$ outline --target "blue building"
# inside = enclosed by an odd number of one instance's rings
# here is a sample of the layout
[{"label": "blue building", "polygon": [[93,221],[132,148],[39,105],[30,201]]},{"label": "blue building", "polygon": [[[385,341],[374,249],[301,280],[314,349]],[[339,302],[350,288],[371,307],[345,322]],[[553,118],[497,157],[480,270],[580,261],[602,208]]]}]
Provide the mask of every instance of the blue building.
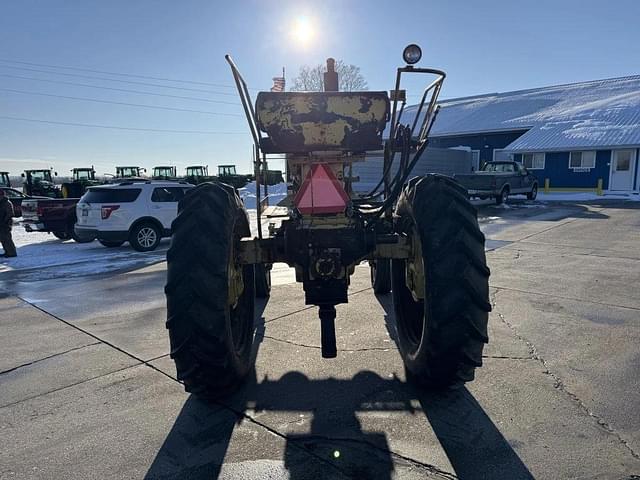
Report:
[{"label": "blue building", "polygon": [[[503,93],[496,93],[443,101],[431,134],[431,147],[452,148],[463,147],[471,150],[475,169],[487,161],[505,159],[520,161],[543,181],[547,178],[552,188],[596,188],[600,180],[603,190],[611,192],[639,192],[640,185],[640,75],[555,86]],[[410,116],[415,107],[407,107],[406,114]]]}]

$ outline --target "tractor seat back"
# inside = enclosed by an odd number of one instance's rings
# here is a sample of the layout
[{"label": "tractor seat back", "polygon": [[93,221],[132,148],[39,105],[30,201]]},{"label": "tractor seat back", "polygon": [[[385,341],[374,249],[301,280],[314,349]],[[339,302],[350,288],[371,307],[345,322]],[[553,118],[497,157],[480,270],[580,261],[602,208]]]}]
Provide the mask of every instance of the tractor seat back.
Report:
[{"label": "tractor seat back", "polygon": [[382,149],[382,134],[389,119],[389,99],[386,92],[259,92],[256,101],[256,116],[258,128],[268,136],[261,139],[261,149],[266,153],[305,153],[316,151],[362,152]]}]

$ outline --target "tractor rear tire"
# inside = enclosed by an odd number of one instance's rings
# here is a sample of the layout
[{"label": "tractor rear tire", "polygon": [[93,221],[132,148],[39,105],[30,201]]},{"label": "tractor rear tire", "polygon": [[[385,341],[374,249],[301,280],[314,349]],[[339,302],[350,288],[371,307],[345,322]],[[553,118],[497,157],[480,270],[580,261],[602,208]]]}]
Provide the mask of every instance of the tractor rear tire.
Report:
[{"label": "tractor rear tire", "polygon": [[370,262],[371,282],[373,290],[375,294],[388,294],[391,290],[391,263],[390,259],[380,259],[376,260],[371,260]]},{"label": "tractor rear tire", "polygon": [[267,298],[270,296],[271,284],[271,270],[272,266],[264,264],[255,264],[255,294],[257,298]]},{"label": "tractor rear tire", "polygon": [[[392,261],[392,289],[399,349],[410,378],[429,388],[443,388],[473,380],[475,368],[482,365],[482,350],[488,341],[487,326],[490,308],[488,279],[490,272],[486,264],[484,246],[485,238],[478,225],[476,208],[467,199],[465,189],[451,178],[439,175],[428,175],[412,179],[401,194],[395,212],[397,232],[409,236],[418,247],[412,259]],[[408,282],[407,278],[416,278],[414,272],[424,272],[421,283]],[[414,293],[408,283],[413,283]]]},{"label": "tractor rear tire", "polygon": [[[203,183],[189,191],[179,203],[178,214],[172,225],[171,245],[167,253],[167,283],[165,289],[167,300],[167,326],[170,338],[171,356],[175,361],[178,380],[183,382],[186,390],[204,398],[212,398],[228,395],[238,388],[253,366],[255,359],[252,353],[254,325],[254,265],[238,265],[234,262],[241,237],[250,237],[248,216],[239,197],[233,188],[220,183]],[[235,296],[231,286],[236,285]]]}]

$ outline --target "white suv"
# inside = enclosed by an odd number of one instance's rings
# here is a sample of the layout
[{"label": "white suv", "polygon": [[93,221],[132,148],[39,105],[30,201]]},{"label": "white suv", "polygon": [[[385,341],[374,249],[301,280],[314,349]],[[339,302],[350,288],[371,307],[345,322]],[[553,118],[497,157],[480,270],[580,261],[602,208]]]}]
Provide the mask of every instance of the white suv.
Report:
[{"label": "white suv", "polygon": [[193,185],[184,182],[168,181],[125,181],[117,184],[92,187],[82,196],[76,207],[77,222],[75,226],[75,232],[79,238],[97,238],[100,243],[107,247],[119,247],[127,240],[136,251],[151,251],[157,247],[162,237],[171,236],[171,223],[176,218],[178,202]]}]

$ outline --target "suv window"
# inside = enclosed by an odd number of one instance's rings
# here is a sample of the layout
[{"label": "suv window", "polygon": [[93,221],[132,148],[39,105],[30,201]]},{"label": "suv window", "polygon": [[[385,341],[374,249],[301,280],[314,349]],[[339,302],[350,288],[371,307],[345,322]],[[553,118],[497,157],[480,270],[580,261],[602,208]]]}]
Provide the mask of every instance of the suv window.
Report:
[{"label": "suv window", "polygon": [[81,199],[82,202],[91,203],[125,203],[134,202],[138,197],[141,191],[139,188],[117,189],[111,188],[90,188]]},{"label": "suv window", "polygon": [[151,202],[177,202],[183,198],[184,194],[184,189],[180,187],[158,187],[153,190],[151,198]]}]

